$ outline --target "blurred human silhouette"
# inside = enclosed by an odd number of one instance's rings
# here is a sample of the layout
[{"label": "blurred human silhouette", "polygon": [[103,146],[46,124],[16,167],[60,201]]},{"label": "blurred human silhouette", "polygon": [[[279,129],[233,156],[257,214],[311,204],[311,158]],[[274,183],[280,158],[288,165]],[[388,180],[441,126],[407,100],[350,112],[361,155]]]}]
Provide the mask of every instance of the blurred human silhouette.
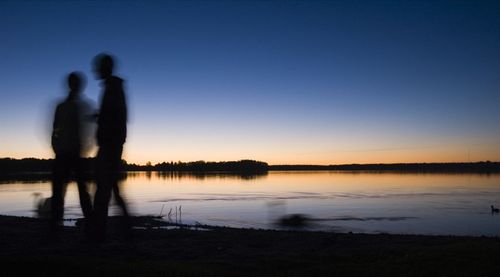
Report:
[{"label": "blurred human silhouette", "polygon": [[121,157],[126,137],[127,110],[125,93],[122,79],[113,75],[114,61],[113,57],[107,54],[99,54],[94,58],[93,63],[94,71],[98,79],[103,80],[103,91],[101,97],[100,109],[97,122],[97,143],[99,148],[97,156],[97,188],[94,201],[95,223],[95,239],[102,240],[105,238],[108,210],[111,193],[113,192],[116,202],[121,209],[128,225],[128,211],[125,202],[121,196],[118,184],[121,161]]},{"label": "blurred human silhouette", "polygon": [[84,179],[82,164],[82,156],[87,149],[89,143],[86,135],[87,131],[87,122],[92,110],[90,102],[85,100],[81,93],[84,82],[84,76],[78,72],[72,72],[67,78],[69,90],[67,98],[56,106],[54,118],[51,142],[55,155],[55,159],[53,172],[51,210],[51,226],[55,233],[62,222],[64,211],[64,198],[66,187],[70,177],[71,171],[74,171],[78,187],[80,202],[83,214],[85,218],[89,217],[92,210],[90,197],[87,189],[87,185]]}]

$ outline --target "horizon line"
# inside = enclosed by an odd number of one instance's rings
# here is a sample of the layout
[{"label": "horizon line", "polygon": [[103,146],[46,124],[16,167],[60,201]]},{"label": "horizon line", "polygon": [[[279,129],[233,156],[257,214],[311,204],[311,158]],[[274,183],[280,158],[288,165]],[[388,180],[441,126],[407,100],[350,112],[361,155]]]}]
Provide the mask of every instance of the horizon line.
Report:
[{"label": "horizon line", "polygon": [[[236,160],[216,161],[201,160],[187,161],[165,161],[154,163],[146,162],[148,163],[143,164],[131,162],[130,164],[126,159],[122,159],[129,165],[146,166],[154,166],[159,165],[163,163],[194,163],[198,162],[211,163],[220,163],[231,162],[250,161],[261,162],[265,163],[269,166],[335,166],[358,165],[392,165],[429,164],[465,164],[488,163],[500,163],[500,161],[492,161],[488,160],[480,161],[442,162],[402,162],[380,163],[357,163],[325,164],[313,164],[309,163],[299,164],[270,164],[265,161],[262,161],[254,159],[240,159]],[[54,160],[54,158],[48,158],[26,157],[22,158],[4,157],[0,157],[0,160],[4,159],[19,160],[26,160],[30,159],[39,160]],[[93,159],[96,157],[82,157],[85,159]],[[150,165],[147,164],[150,163]]]}]

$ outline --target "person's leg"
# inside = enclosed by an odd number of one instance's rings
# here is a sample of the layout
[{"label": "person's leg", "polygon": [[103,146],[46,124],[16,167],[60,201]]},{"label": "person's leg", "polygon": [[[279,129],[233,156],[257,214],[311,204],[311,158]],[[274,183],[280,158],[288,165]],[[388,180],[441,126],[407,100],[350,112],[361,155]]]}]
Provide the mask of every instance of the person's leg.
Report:
[{"label": "person's leg", "polygon": [[92,206],[90,196],[88,191],[87,182],[85,181],[84,174],[83,161],[80,157],[76,156],[73,161],[76,178],[79,194],[80,205],[81,205],[83,215],[84,215],[85,219],[88,219],[92,212]]},{"label": "person's leg", "polygon": [[96,167],[97,189],[95,194],[94,203],[94,209],[93,222],[95,230],[96,239],[101,240],[105,238],[107,216],[110,197],[111,197],[112,183],[110,179],[110,172],[112,167],[109,148],[105,147],[100,147],[97,157],[97,169]]},{"label": "person's leg", "polygon": [[113,182],[113,193],[115,200],[117,204],[121,209],[123,214],[125,217],[129,217],[129,215],[126,203],[125,202],[120,193],[119,184],[119,183],[117,180],[114,184]]},{"label": "person's leg", "polygon": [[124,215],[128,216],[128,211],[127,211],[125,202],[120,194],[119,185],[119,180],[121,168],[121,164],[122,146],[116,146],[111,149],[110,157],[112,157],[110,174],[109,176],[115,199],[118,205],[123,211]]},{"label": "person's leg", "polygon": [[113,149],[113,165],[111,179],[113,192],[114,197],[117,204],[121,209],[124,216],[128,218],[128,211],[126,205],[126,204],[120,193],[119,184],[120,177],[121,171],[121,160],[122,152],[123,148],[120,146]]},{"label": "person's leg", "polygon": [[121,172],[121,164],[122,146],[113,148],[113,154],[112,152],[113,160],[113,165],[110,176],[111,177],[110,181],[111,181],[114,197],[117,204],[120,208],[122,212],[123,217],[122,218],[122,230],[125,235],[130,238],[131,234],[131,228],[129,214],[126,204],[124,200],[121,195],[119,187],[119,183]]},{"label": "person's leg", "polygon": [[58,155],[55,159],[54,164],[52,186],[51,208],[50,221],[52,232],[57,232],[63,218],[64,212],[64,203],[65,185],[67,182],[69,175],[69,170],[68,163],[66,157],[62,155]]}]

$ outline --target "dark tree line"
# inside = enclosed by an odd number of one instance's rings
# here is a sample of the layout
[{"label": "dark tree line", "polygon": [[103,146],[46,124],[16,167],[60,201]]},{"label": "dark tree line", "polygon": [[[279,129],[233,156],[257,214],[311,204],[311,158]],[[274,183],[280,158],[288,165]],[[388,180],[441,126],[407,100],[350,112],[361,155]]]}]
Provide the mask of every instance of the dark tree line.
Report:
[{"label": "dark tree line", "polygon": [[[130,164],[122,159],[122,167],[123,171],[149,171],[172,172],[176,171],[181,172],[232,172],[240,174],[251,173],[249,174],[262,173],[269,171],[288,170],[326,170],[349,171],[381,171],[414,172],[429,173],[433,172],[454,173],[500,173],[500,162],[451,163],[405,163],[383,164],[356,164],[334,165],[269,165],[264,162],[252,160],[248,160],[217,162],[196,161],[194,162],[164,162],[155,164],[147,163],[146,165]],[[52,171],[53,163],[53,159],[44,159],[28,158],[22,159],[0,158],[0,175],[28,172],[49,173]],[[94,158],[84,158],[83,164],[86,171],[92,172],[94,168]]]},{"label": "dark tree line", "polygon": [[485,161],[487,162],[463,163],[404,163],[382,164],[356,164],[334,165],[273,165],[269,166],[269,170],[326,170],[349,171],[387,171],[408,172],[433,173],[431,172],[454,173],[500,173],[500,162],[495,162]]},{"label": "dark tree line", "polygon": [[194,172],[213,171],[219,171],[238,172],[242,173],[247,172],[253,173],[254,172],[266,172],[269,167],[267,163],[253,160],[242,160],[238,161],[216,162],[194,161],[196,162],[169,162],[171,163],[164,162],[153,165],[149,163],[146,165],[126,164],[125,167],[127,171],[190,171]]},{"label": "dark tree line", "polygon": [[[210,171],[246,172],[255,173],[268,171],[268,163],[251,160],[247,160],[220,162],[207,162],[203,161],[187,162],[172,162],[168,163],[164,162],[153,165],[150,162],[145,165],[129,164],[124,160],[122,160],[122,169],[125,171],[191,171],[195,172]],[[54,159],[45,159],[27,158],[23,159],[1,158],[0,161],[0,173],[37,172],[51,172],[53,167]],[[95,158],[86,158],[82,160],[85,171],[92,171],[95,166]]]}]

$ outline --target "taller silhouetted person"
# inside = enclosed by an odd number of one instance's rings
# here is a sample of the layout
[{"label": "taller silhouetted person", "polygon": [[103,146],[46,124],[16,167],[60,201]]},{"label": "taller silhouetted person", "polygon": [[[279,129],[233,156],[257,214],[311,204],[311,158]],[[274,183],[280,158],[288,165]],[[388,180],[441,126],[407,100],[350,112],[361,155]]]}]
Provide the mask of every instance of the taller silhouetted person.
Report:
[{"label": "taller silhouetted person", "polygon": [[94,201],[95,213],[95,239],[102,240],[105,238],[108,209],[110,198],[113,190],[117,204],[121,207],[125,217],[128,222],[128,212],[124,201],[119,193],[118,184],[122,153],[127,131],[127,110],[126,99],[122,79],[113,75],[114,63],[113,57],[107,54],[99,54],[94,59],[93,63],[94,71],[98,79],[103,80],[103,91],[101,97],[100,109],[97,122],[97,143],[99,148],[97,156],[97,188]]},{"label": "taller silhouetted person", "polygon": [[81,158],[89,144],[87,135],[89,117],[93,113],[90,102],[85,100],[81,95],[84,79],[83,75],[77,72],[73,72],[68,77],[68,81],[69,93],[66,99],[57,106],[54,117],[52,136],[52,146],[55,153],[55,160],[53,174],[51,206],[51,226],[55,235],[59,227],[63,217],[64,211],[64,200],[65,188],[69,180],[70,174],[72,170],[75,172],[78,188],[81,206],[83,214],[86,220],[91,214],[92,209],[90,198],[83,175],[82,160]]}]

